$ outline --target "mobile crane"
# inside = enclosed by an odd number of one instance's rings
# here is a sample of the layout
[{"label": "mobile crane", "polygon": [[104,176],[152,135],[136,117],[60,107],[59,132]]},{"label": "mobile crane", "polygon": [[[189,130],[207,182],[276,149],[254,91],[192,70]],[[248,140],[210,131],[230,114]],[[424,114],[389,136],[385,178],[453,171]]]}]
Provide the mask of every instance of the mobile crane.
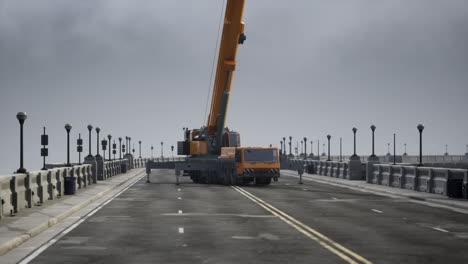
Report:
[{"label": "mobile crane", "polygon": [[239,184],[246,184],[250,182],[260,185],[270,184],[272,179],[277,179],[280,175],[279,153],[277,148],[241,147],[240,134],[225,127],[226,119],[234,72],[236,68],[236,58],[239,45],[244,43],[246,39],[244,32],[244,24],[242,20],[245,4],[245,0],[227,0],[224,22],[212,97],[211,108],[206,125],[198,129],[184,129],[184,141],[178,142],[178,155],[187,155],[186,161],[176,164],[176,174],[180,175],[182,171],[196,183]]}]

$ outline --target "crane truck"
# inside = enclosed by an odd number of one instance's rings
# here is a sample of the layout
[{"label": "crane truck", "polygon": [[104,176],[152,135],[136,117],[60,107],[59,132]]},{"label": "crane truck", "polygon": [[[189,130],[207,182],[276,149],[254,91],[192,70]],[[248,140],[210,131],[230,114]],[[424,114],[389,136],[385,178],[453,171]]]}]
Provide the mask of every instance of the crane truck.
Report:
[{"label": "crane truck", "polygon": [[[175,164],[176,175],[190,176],[193,182],[197,183],[235,185],[247,184],[253,182],[258,185],[265,185],[270,184],[272,179],[277,179],[280,175],[279,149],[272,147],[267,148],[257,147],[241,147],[240,134],[225,127],[226,119],[234,72],[236,68],[236,58],[239,45],[243,44],[246,39],[244,32],[244,24],[242,20],[245,4],[245,0],[227,0],[223,28],[219,50],[218,60],[212,96],[211,106],[206,125],[198,129],[184,129],[184,140],[177,143],[177,154],[187,156],[184,160]],[[155,164],[151,162],[147,166],[148,175]]]}]

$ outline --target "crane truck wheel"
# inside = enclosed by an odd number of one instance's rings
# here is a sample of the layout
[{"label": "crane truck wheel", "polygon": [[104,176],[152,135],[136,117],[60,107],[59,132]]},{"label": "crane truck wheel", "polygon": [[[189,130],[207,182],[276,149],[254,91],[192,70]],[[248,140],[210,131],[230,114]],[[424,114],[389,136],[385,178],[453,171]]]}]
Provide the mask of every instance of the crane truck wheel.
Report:
[{"label": "crane truck wheel", "polygon": [[225,169],[224,171],[223,180],[222,184],[225,185],[230,185],[231,183],[231,170],[229,169]]},{"label": "crane truck wheel", "polygon": [[258,185],[269,185],[271,182],[271,177],[259,177],[255,179],[255,184]]}]

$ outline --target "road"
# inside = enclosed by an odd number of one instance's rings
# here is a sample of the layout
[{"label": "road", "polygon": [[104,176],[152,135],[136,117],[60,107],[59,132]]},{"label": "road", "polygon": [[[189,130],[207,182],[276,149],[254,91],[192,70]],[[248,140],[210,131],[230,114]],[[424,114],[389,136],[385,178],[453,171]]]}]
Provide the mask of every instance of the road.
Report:
[{"label": "road", "polygon": [[152,183],[148,184],[143,179],[121,194],[41,253],[30,263],[236,263],[445,263],[468,263],[468,228],[467,215],[444,209],[413,203],[407,200],[375,195],[305,180],[303,185],[297,185],[297,178],[283,175],[277,183],[262,187],[250,186],[237,187],[193,184],[185,176],[181,185],[175,186],[173,170],[155,170],[151,176]]}]

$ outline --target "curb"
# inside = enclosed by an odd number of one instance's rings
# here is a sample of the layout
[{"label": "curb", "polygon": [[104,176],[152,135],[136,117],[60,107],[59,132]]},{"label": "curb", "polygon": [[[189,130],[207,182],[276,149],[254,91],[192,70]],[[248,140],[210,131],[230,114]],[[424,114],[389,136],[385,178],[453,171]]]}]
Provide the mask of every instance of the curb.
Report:
[{"label": "curb", "polygon": [[[389,190],[377,190],[364,186],[357,185],[350,183],[346,183],[331,181],[324,179],[304,178],[304,176],[316,176],[309,174],[304,174],[302,179],[304,179],[321,183],[341,187],[347,188],[360,191],[368,192],[372,193],[376,195],[385,196],[389,197],[404,198],[412,200],[416,202],[423,202],[429,205],[440,207],[445,207],[449,209],[456,210],[461,210],[465,211],[460,213],[468,214],[468,202],[466,207],[455,204],[449,202],[443,202],[430,198],[418,197],[413,194],[408,194],[396,193]],[[284,173],[285,175],[293,177],[299,178],[299,176],[293,174],[295,173],[288,172]]]},{"label": "curb", "polygon": [[146,172],[144,170],[131,177],[106,190],[102,191],[79,204],[74,206],[62,213],[55,217],[51,217],[44,222],[16,237],[1,245],[0,246],[0,257],[15,248],[53,226],[74,213],[82,209],[115,189],[119,187],[142,174]]}]

